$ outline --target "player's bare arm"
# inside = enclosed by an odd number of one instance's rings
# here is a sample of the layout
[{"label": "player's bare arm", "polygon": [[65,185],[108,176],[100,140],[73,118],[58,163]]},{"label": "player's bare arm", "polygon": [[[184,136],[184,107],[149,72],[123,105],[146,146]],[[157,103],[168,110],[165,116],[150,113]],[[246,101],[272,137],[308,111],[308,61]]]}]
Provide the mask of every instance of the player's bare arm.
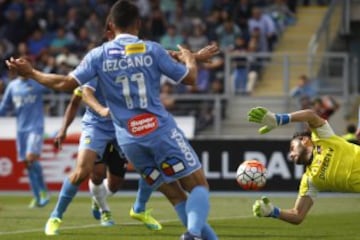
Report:
[{"label": "player's bare arm", "polygon": [[300,197],[296,200],[294,208],[290,209],[281,209],[279,217],[282,220],[292,224],[300,224],[305,218],[307,214],[311,208],[313,204],[313,200],[308,196],[304,196]]},{"label": "player's bare arm", "polygon": [[65,140],[67,134],[67,130],[68,128],[74,120],[77,112],[81,103],[81,97],[74,94],[73,94],[71,99],[66,109],[62,123],[62,125],[54,140],[54,143],[55,147],[61,149],[62,142]]},{"label": "player's bare arm", "polygon": [[325,124],[325,120],[318,116],[313,110],[307,109],[305,110],[296,111],[290,114],[291,116],[291,121],[294,122],[306,122],[308,123],[310,128],[316,128],[320,127]]},{"label": "player's bare arm", "polygon": [[110,113],[109,108],[106,107],[99,103],[97,99],[96,99],[94,95],[94,91],[90,88],[85,85],[83,89],[83,92],[82,99],[86,104],[100,115],[100,116],[105,117],[109,117],[110,115]]},{"label": "player's bare arm", "polygon": [[[209,62],[211,58],[215,55],[219,53],[219,49],[217,45],[218,44],[213,43],[206,46],[194,53],[193,54],[197,62]],[[180,51],[173,51],[169,50],[168,52],[170,55],[172,57],[178,61],[180,61],[180,57],[181,53]]]},{"label": "player's bare arm", "polygon": [[40,83],[52,89],[62,91],[71,91],[77,87],[78,85],[77,81],[71,76],[68,76],[56,74],[50,74],[41,72],[33,68],[30,62],[24,58],[19,58],[17,59],[11,58],[8,60],[6,60],[6,65],[8,66],[9,70],[15,72],[19,75],[26,78],[30,78],[35,80]]},{"label": "player's bare arm", "polygon": [[302,110],[289,113],[274,113],[270,111],[266,108],[260,106],[251,109],[248,113],[248,121],[264,125],[258,130],[260,134],[265,134],[269,132],[273,129],[279,126],[287,124],[291,122],[307,122],[310,128],[318,128],[324,125],[327,122],[319,116],[312,110],[308,109],[306,110]]},{"label": "player's bare arm", "polygon": [[188,74],[185,77],[182,82],[184,84],[189,85],[193,85],[196,83],[197,73],[197,67],[195,58],[193,54],[187,49],[179,45],[178,46],[178,47],[181,53],[179,56],[180,60],[184,63],[189,70]]}]

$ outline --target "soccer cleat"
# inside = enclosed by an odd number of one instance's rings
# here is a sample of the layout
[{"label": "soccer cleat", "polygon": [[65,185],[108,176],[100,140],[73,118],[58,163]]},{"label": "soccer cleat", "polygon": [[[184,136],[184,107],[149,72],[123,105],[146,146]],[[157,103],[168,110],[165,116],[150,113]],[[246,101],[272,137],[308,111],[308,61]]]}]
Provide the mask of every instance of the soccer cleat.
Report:
[{"label": "soccer cleat", "polygon": [[43,207],[47,205],[49,203],[50,199],[49,195],[47,191],[41,191],[40,194],[40,201],[37,203],[37,207]]},{"label": "soccer cleat", "polygon": [[92,214],[95,219],[100,220],[101,216],[100,208],[96,201],[92,198],[92,205],[91,203]]},{"label": "soccer cleat", "polygon": [[113,226],[115,223],[112,218],[111,212],[109,211],[103,211],[101,214],[101,223],[100,223],[101,225],[106,227]]},{"label": "soccer cleat", "polygon": [[160,230],[162,229],[162,225],[154,218],[151,215],[152,208],[145,211],[138,213],[137,213],[131,208],[129,215],[134,219],[135,219],[144,223],[147,228],[151,230]]},{"label": "soccer cleat", "polygon": [[39,207],[43,207],[47,205],[48,204],[50,199],[49,200],[49,196],[47,192],[45,191],[41,191],[40,194],[40,198],[39,202],[35,199],[37,198],[33,198],[30,203],[28,207],[31,208]]},{"label": "soccer cleat", "polygon": [[195,236],[188,232],[186,232],[180,236],[180,240],[203,240],[203,238]]},{"label": "soccer cleat", "polygon": [[51,236],[53,235],[57,235],[59,234],[58,230],[62,222],[60,218],[55,218],[51,217],[53,218],[49,218],[45,226],[45,235]]},{"label": "soccer cleat", "polygon": [[30,208],[35,208],[37,206],[37,202],[35,198],[33,198],[30,202],[28,206]]}]

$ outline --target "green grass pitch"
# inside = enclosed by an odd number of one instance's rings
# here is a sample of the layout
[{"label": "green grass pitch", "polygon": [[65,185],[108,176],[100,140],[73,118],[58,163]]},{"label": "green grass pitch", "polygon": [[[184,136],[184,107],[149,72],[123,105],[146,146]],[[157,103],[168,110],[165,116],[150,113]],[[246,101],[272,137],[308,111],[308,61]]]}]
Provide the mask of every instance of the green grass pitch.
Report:
[{"label": "green grass pitch", "polygon": [[[35,240],[44,239],[105,240],[110,239],[133,240],[176,240],[185,230],[179,222],[171,205],[162,196],[154,196],[148,204],[148,208],[154,208],[153,215],[163,223],[163,230],[158,232],[147,230],[143,225],[129,217],[128,213],[134,197],[128,196],[122,197],[120,192],[116,197],[108,198],[116,225],[112,227],[101,227],[97,221],[90,215],[90,198],[84,195],[76,197],[65,214],[59,236],[46,237],[43,232],[44,225],[56,201],[57,194],[53,194],[49,205],[41,209],[28,209],[29,196],[14,196],[0,195],[0,240]],[[209,221],[218,234],[220,240],[263,239],[286,240],[303,239],[327,239],[340,240],[349,239],[353,240],[360,239],[360,195],[320,195],[305,221],[300,225],[296,226],[273,219],[265,218],[261,219],[252,216],[251,209],[253,201],[262,193],[236,194],[228,196],[213,194],[211,196],[211,209]],[[295,192],[289,196],[269,195],[272,201],[277,205],[283,208],[292,207],[296,196]]]}]

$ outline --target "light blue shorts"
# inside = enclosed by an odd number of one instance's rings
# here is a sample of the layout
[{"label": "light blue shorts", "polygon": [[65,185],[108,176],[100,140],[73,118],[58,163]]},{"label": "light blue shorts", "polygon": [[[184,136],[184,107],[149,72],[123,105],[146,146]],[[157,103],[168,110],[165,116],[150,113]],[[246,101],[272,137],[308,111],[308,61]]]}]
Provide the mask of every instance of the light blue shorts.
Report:
[{"label": "light blue shorts", "polygon": [[165,182],[168,183],[189,175],[195,171],[201,168],[201,164],[197,155],[180,129],[176,127],[159,134],[153,138],[145,140],[140,139],[134,143],[122,145],[119,143],[121,148],[130,162],[132,162],[135,168],[152,188],[155,189]]},{"label": "light blue shorts", "polygon": [[33,154],[40,155],[42,150],[43,142],[43,131],[37,131],[35,130],[33,131],[17,132],[17,138],[16,143],[17,147],[18,161],[23,161],[26,159],[26,155],[29,154]]},{"label": "light blue shorts", "polygon": [[105,130],[93,124],[89,124],[83,123],[82,126],[82,132],[80,138],[79,147],[79,151],[82,150],[87,149],[96,152],[100,160],[103,157],[104,151],[108,143],[115,143],[114,146],[119,150],[116,143],[115,130]]}]

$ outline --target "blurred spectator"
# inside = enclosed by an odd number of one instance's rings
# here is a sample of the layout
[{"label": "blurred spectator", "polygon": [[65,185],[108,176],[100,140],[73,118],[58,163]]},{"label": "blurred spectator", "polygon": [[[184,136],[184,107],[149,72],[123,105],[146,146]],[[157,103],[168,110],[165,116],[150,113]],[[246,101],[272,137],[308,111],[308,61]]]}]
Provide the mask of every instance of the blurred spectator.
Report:
[{"label": "blurred spectator", "polygon": [[184,38],[187,37],[192,30],[192,19],[188,16],[184,14],[184,11],[182,6],[180,5],[182,4],[177,4],[176,6],[175,13],[172,19],[170,19],[168,23],[176,26],[179,34],[181,34]]},{"label": "blurred spectator", "polygon": [[50,49],[53,54],[58,54],[62,52],[65,48],[72,44],[72,39],[67,36],[66,35],[65,29],[62,27],[61,27],[57,29],[57,33],[55,37],[51,42],[50,45]]},{"label": "blurred spectator", "polygon": [[160,42],[163,47],[168,50],[178,50],[177,46],[178,44],[182,44],[184,41],[183,37],[177,33],[175,25],[170,25],[167,27],[167,31],[166,34],[161,37]]},{"label": "blurred spectator", "polygon": [[200,19],[195,19],[192,25],[193,27],[192,34],[189,35],[186,42],[189,47],[190,50],[194,52],[198,51],[199,50],[208,44],[209,41],[204,31],[204,26]]},{"label": "blurred spectator", "polygon": [[20,32],[22,31],[24,33],[20,33],[25,37],[23,38],[27,38],[38,28],[40,28],[39,19],[37,16],[36,17],[34,11],[31,7],[27,7],[25,10],[23,19],[22,20],[22,24],[21,22],[22,28],[18,30]]},{"label": "blurred spectator", "polygon": [[161,8],[156,8],[152,10],[152,15],[150,18],[150,31],[152,34],[152,36],[155,41],[159,41],[159,40],[164,33],[165,35],[167,23],[166,20],[166,19],[160,9]]},{"label": "blurred spectator", "polygon": [[48,10],[46,14],[45,26],[44,28],[51,34],[55,33],[57,29],[59,26],[59,24],[56,18],[56,16],[53,10]]},{"label": "blurred spectator", "polygon": [[239,36],[235,39],[235,45],[232,51],[230,52],[235,53],[239,55],[233,59],[235,64],[233,73],[232,74],[233,81],[235,90],[235,93],[240,94],[244,94],[246,91],[247,80],[248,76],[247,61],[246,52],[247,54],[247,48],[245,39]]},{"label": "blurred spectator", "polygon": [[324,119],[328,120],[335,112],[339,109],[340,105],[333,96],[322,96],[320,97],[316,97],[312,102],[312,109],[320,116]]},{"label": "blurred spectator", "polygon": [[172,20],[174,17],[176,7],[177,3],[177,0],[160,0],[160,8],[162,12],[165,16],[167,22],[171,22],[171,18]]},{"label": "blurred spectator", "polygon": [[357,131],[356,125],[352,123],[349,123],[346,128],[346,132],[342,137],[349,142],[359,145],[360,145],[360,143],[357,138],[356,133],[356,129]]},{"label": "blurred spectator", "polygon": [[235,40],[237,37],[241,36],[242,33],[239,27],[235,24],[233,20],[229,17],[223,23],[223,24],[219,26],[216,30],[217,37],[219,44],[220,49],[224,51],[234,48]]},{"label": "blurred spectator", "polygon": [[98,36],[102,36],[103,30],[103,25],[96,14],[97,13],[91,13],[90,17],[86,20],[85,25],[85,26],[87,29],[89,37],[92,42],[98,42],[100,37]]},{"label": "blurred spectator", "polygon": [[90,43],[91,42],[88,31],[86,27],[81,27],[78,31],[76,38],[77,36],[77,38],[75,42],[71,42],[71,47],[69,47],[79,55],[81,55],[86,52],[87,52],[88,46]]},{"label": "blurred spectator", "polygon": [[210,41],[216,41],[217,39],[216,29],[220,26],[221,22],[221,14],[220,16],[221,10],[222,9],[215,7],[211,10],[210,14],[206,17],[205,21],[206,29],[206,33],[209,40]]},{"label": "blurred spectator", "polygon": [[33,32],[31,37],[27,42],[27,46],[29,50],[30,55],[31,55],[34,57],[38,56],[39,54],[49,46],[49,39],[44,35],[43,31],[39,28]]},{"label": "blurred spectator", "polygon": [[143,19],[148,18],[150,16],[151,12],[151,6],[149,2],[149,0],[136,0],[136,3],[139,9],[140,15]]},{"label": "blurred spectator", "polygon": [[244,38],[248,38],[249,34],[248,25],[248,19],[252,18],[251,17],[253,6],[253,5],[250,0],[239,0],[235,6],[233,16],[234,14],[234,19],[236,23],[241,29],[244,34]]},{"label": "blurred spectator", "polygon": [[252,93],[259,78],[261,72],[262,66],[262,59],[251,54],[257,52],[258,45],[257,47],[257,42],[254,38],[249,41],[247,52],[248,50],[249,55],[247,57],[248,77],[246,88],[246,92],[249,96]]},{"label": "blurred spectator", "polygon": [[311,101],[316,95],[316,89],[313,84],[310,80],[306,75],[300,75],[298,79],[298,83],[296,87],[292,89],[290,95],[298,99],[299,107],[301,109],[308,109],[311,105]]},{"label": "blurred spectator", "polygon": [[286,0],[275,0],[274,3],[267,8],[267,11],[269,14],[273,19],[276,24],[279,33],[282,33],[285,29],[285,27],[294,24],[296,20],[296,17],[294,13],[290,11],[290,10],[286,4]]},{"label": "blurred spectator", "polygon": [[17,45],[20,41],[24,41],[25,40],[25,36],[20,32],[19,33],[19,29],[22,29],[21,14],[21,9],[13,6],[15,5],[10,4],[9,9],[8,7],[4,14],[6,23],[2,28],[0,32],[1,34],[1,38],[5,38],[11,42],[15,45]]},{"label": "blurred spectator", "polygon": [[252,16],[249,20],[248,23],[250,36],[255,29],[260,32],[259,39],[259,45],[260,51],[265,52],[271,51],[273,50],[273,46],[277,38],[276,28],[272,18],[265,14],[263,14],[261,9],[257,7],[255,7],[252,11]]}]

